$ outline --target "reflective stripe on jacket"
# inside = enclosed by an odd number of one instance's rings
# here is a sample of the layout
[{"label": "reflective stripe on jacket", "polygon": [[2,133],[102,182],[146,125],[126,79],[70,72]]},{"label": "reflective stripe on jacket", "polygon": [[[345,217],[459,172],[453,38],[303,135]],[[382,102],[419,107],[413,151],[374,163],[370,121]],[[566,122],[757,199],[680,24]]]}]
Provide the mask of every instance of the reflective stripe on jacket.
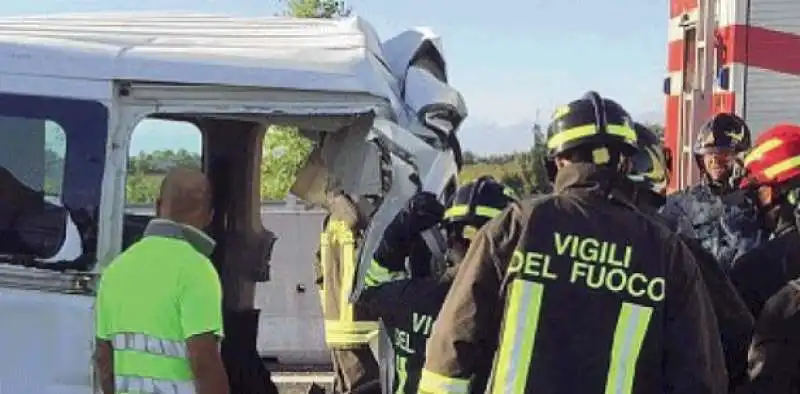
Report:
[{"label": "reflective stripe on jacket", "polygon": [[333,348],[351,348],[365,345],[378,334],[379,326],[378,322],[366,316],[362,310],[350,302],[349,297],[355,280],[356,266],[356,239],[353,229],[354,221],[338,218],[337,212],[333,212],[320,239],[320,259],[322,275],[321,295],[325,322],[325,333],[326,343]]}]

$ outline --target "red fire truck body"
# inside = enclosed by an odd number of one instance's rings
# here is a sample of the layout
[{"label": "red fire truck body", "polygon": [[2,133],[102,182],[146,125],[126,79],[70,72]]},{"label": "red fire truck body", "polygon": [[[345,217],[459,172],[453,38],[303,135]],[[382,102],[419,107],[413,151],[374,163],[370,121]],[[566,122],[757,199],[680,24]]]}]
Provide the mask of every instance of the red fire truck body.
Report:
[{"label": "red fire truck body", "polygon": [[670,12],[667,67],[668,75],[664,83],[666,98],[665,143],[674,154],[672,190],[681,189],[698,181],[699,173],[691,150],[698,128],[715,112],[733,112],[743,117],[749,125],[755,139],[759,132],[772,125],[781,122],[800,123],[800,0],[670,0]]}]

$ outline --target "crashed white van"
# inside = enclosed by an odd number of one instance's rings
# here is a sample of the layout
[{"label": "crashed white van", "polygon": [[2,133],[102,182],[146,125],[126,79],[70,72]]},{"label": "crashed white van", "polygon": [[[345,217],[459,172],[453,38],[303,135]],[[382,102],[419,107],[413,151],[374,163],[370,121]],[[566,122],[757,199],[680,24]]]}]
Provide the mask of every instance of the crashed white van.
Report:
[{"label": "crashed white van", "polygon": [[[92,297],[96,276],[117,254],[140,236],[150,216],[124,213],[126,170],[131,132],[145,118],[182,120],[195,124],[203,134],[203,166],[213,184],[216,216],[209,232],[220,242],[213,259],[224,281],[226,309],[252,310],[254,283],[269,280],[269,259],[274,239],[260,221],[259,180],[262,140],[268,125],[294,125],[317,145],[292,192],[306,201],[319,202],[326,189],[335,185],[354,195],[370,195],[379,202],[360,258],[366,263],[384,228],[414,191],[423,188],[443,196],[454,191],[461,153],[455,132],[467,113],[461,95],[447,84],[446,60],[438,38],[428,30],[414,29],[382,43],[369,23],[357,17],[341,21],[277,18],[235,18],[220,16],[168,14],[91,14],[0,19],[0,280],[0,393],[85,394],[94,392],[91,364],[93,341]],[[427,238],[435,262],[441,251],[441,241],[433,232]],[[66,154],[55,159],[45,146],[62,145]]]}]

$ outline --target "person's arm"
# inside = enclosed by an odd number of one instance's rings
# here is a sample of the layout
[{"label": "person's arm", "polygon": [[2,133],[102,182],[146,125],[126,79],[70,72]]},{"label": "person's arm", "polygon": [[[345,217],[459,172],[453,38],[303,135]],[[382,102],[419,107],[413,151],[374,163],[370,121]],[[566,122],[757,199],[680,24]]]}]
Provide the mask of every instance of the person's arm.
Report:
[{"label": "person's arm", "polygon": [[682,241],[676,239],[670,254],[672,263],[669,272],[666,302],[666,311],[664,333],[664,360],[662,365],[665,382],[664,393],[677,394],[726,394],[728,390],[728,380],[716,317],[704,282],[696,261],[689,250]]},{"label": "person's arm", "polygon": [[483,360],[492,358],[496,347],[496,338],[500,323],[501,313],[498,309],[501,284],[510,257],[521,233],[516,214],[519,209],[515,206],[487,224],[480,230],[465,256],[433,328],[426,350],[427,356],[419,385],[419,393],[469,393],[474,375],[482,374]]},{"label": "person's arm", "polygon": [[395,325],[394,317],[401,315],[412,306],[414,296],[413,292],[415,288],[414,282],[418,282],[421,280],[405,279],[395,281],[367,287],[362,291],[358,301],[358,305],[371,316],[379,317],[387,325]]},{"label": "person's arm", "polygon": [[762,308],[773,288],[767,285],[774,276],[774,264],[763,264],[764,261],[769,261],[770,259],[762,253],[763,249],[759,248],[745,254],[736,260],[727,275],[739,296],[750,312],[752,316],[758,318]]},{"label": "person's arm", "polygon": [[101,276],[95,303],[95,344],[94,359],[97,377],[100,383],[101,389],[103,394],[111,394],[115,393],[113,358],[113,349],[111,340],[113,335],[108,318],[106,310],[105,293],[103,286],[103,281]]},{"label": "person's arm", "polygon": [[115,387],[113,361],[113,348],[111,342],[97,337],[95,347],[95,363],[97,370],[98,379],[101,387],[102,393],[107,394],[111,394],[115,393]]},{"label": "person's arm", "polygon": [[196,394],[229,394],[229,383],[220,352],[220,341],[223,335],[222,304],[222,292],[220,280],[216,271],[210,262],[197,261],[187,267],[186,274],[182,279],[179,303],[181,323],[187,347],[187,354],[195,381]]},{"label": "person's arm", "polygon": [[690,223],[687,223],[687,213],[684,206],[685,192],[681,191],[668,196],[664,205],[659,211],[660,215],[668,224],[668,226],[678,232],[690,237],[694,237],[694,229],[692,228]]}]

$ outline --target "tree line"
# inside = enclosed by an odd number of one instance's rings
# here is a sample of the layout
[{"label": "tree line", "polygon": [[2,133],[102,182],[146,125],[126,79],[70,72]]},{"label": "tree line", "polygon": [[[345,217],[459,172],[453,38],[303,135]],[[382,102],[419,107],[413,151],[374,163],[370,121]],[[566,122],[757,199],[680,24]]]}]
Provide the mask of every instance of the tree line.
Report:
[{"label": "tree line", "polygon": [[[459,182],[463,184],[485,175],[489,175],[511,187],[521,196],[526,196],[550,191],[544,164],[546,152],[545,139],[541,131],[534,129],[536,143],[528,151],[489,155],[482,155],[467,151],[463,154],[464,166],[459,176]],[[294,129],[283,127],[274,127],[269,130],[265,139],[262,155],[261,172],[261,195],[263,200],[281,200],[285,198],[295,179],[296,172],[304,163],[313,148],[311,141],[301,136]],[[168,169],[174,166],[188,166],[201,167],[201,155],[182,149],[180,150],[160,150],[138,154],[128,159],[127,200],[129,204],[152,204],[157,196],[161,180]],[[663,129],[657,125],[650,125],[656,132],[661,133]]]}]

